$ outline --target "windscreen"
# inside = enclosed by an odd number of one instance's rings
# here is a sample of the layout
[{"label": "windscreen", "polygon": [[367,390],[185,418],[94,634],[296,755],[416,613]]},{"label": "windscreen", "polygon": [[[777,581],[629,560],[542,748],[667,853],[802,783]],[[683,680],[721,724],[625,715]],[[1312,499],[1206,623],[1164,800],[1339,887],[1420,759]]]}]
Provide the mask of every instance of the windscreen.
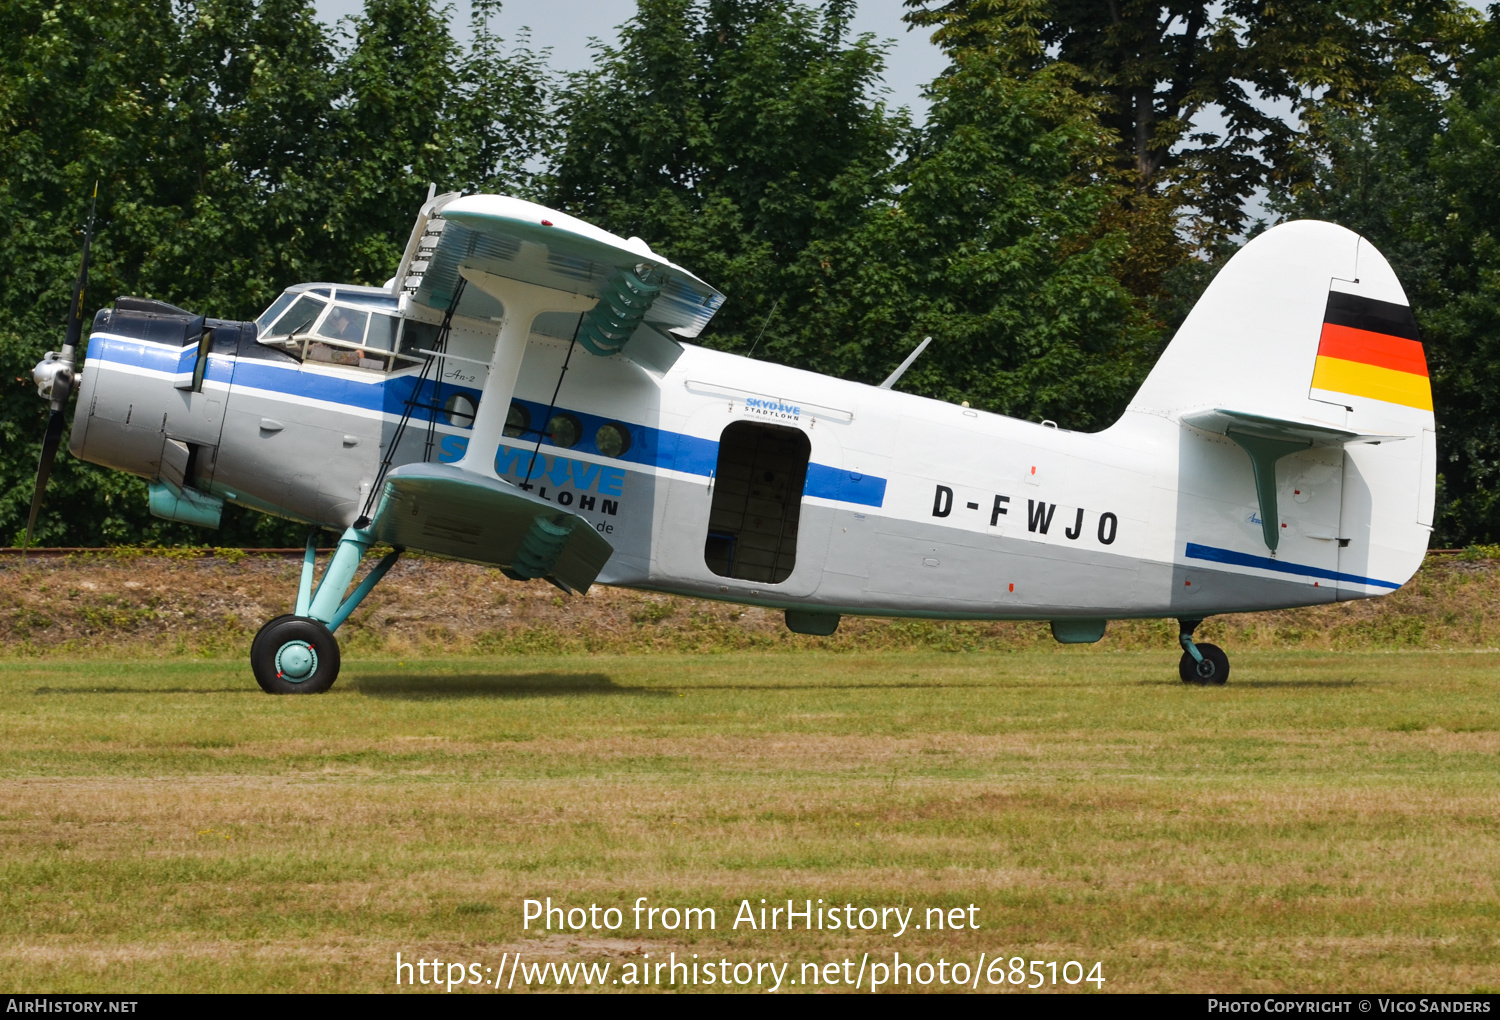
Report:
[{"label": "windscreen", "polygon": [[260,336],[269,335],[270,326],[276,319],[292,302],[296,295],[289,293],[282,293],[271,306],[256,319],[256,324]]},{"label": "windscreen", "polygon": [[304,295],[297,300],[276,322],[266,336],[286,336],[305,332],[323,310],[325,306],[323,301]]}]

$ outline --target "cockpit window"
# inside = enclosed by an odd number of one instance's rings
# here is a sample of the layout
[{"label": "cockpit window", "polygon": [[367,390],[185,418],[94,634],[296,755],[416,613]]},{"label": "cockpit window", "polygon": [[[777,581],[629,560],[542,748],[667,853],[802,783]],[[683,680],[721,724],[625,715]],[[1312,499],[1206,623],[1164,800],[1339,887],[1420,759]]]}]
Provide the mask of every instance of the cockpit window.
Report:
[{"label": "cockpit window", "polygon": [[409,329],[417,323],[405,322],[399,315],[381,310],[393,304],[375,299],[387,297],[358,291],[345,298],[341,288],[331,294],[332,301],[313,295],[328,294],[331,288],[300,288],[282,295],[260,318],[260,341],[283,350],[306,363],[318,363],[386,372],[404,369],[421,363],[408,355],[406,338],[400,339],[401,352],[396,350],[403,325]]},{"label": "cockpit window", "polygon": [[308,296],[301,296],[291,308],[280,317],[266,334],[268,336],[290,336],[306,331],[326,306],[324,302]]},{"label": "cockpit window", "polygon": [[415,319],[407,319],[401,336],[400,353],[418,357],[424,356],[421,352],[435,349],[441,330],[440,326]]},{"label": "cockpit window", "polygon": [[292,302],[296,295],[291,293],[283,293],[276,300],[256,321],[259,335],[264,336],[269,335],[270,326],[276,319]]},{"label": "cockpit window", "polygon": [[392,316],[375,313],[370,315],[370,321],[365,340],[365,346],[384,351],[390,351],[394,349],[399,324],[400,320]]},{"label": "cockpit window", "polygon": [[369,316],[367,312],[346,307],[336,304],[316,331],[317,335],[362,346],[365,328]]}]

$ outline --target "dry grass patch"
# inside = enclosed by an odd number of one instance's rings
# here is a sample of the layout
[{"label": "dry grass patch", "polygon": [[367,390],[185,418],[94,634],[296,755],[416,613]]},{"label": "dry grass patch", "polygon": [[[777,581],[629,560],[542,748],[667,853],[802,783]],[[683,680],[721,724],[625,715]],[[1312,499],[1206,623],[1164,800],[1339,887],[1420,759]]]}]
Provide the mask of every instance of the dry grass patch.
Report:
[{"label": "dry grass patch", "polygon": [[[359,657],[510,656],[611,653],[822,650],[856,654],[871,671],[885,668],[872,650],[1009,651],[1046,649],[1053,643],[1045,623],[977,623],[910,620],[846,619],[833,637],[817,638],[788,633],[779,612],[710,601],[595,587],[585,596],[569,599],[547,585],[508,582],[498,570],[413,556],[399,563],[339,633],[347,655]],[[296,558],[249,556],[230,550],[121,550],[115,553],[0,562],[0,641],[22,656],[241,657],[261,623],[290,609],[301,564]],[[1500,559],[1434,556],[1402,590],[1384,598],[1291,611],[1219,617],[1206,622],[1199,636],[1232,649],[1488,649],[1500,647]],[[1176,647],[1175,624],[1169,621],[1115,621],[1100,648],[1169,651]]]}]

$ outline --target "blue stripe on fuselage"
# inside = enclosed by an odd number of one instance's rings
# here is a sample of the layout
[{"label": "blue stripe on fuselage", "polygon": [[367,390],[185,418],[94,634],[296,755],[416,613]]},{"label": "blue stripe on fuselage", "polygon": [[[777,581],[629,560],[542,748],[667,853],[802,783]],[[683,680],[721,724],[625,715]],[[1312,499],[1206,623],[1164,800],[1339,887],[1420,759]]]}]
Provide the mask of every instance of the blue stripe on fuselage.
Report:
[{"label": "blue stripe on fuselage", "polygon": [[[209,358],[206,378],[282,395],[327,402],[398,417],[404,413],[419,380],[415,374],[384,376],[369,382],[342,375],[300,371],[300,366],[214,355]],[[610,422],[626,426],[632,439],[627,450],[608,459],[707,477],[717,469],[719,442],[639,424],[633,424],[560,406],[552,412],[574,414],[582,426],[582,438],[571,450],[606,457],[597,448],[598,428]],[[177,349],[98,333],[91,338],[87,357],[174,375],[192,370],[197,348]],[[803,492],[806,496],[875,507],[883,506],[887,479],[815,463],[809,465]],[[516,402],[525,408],[534,429],[512,440],[517,444],[534,445],[537,439],[536,428],[548,410],[548,405],[516,397]],[[413,420],[427,422],[437,413],[422,405],[435,404],[433,382],[427,382],[412,414]],[[446,436],[440,448],[440,459],[447,462],[459,460],[467,441],[464,436]],[[444,382],[437,396],[444,402],[455,393],[465,394],[478,404],[480,390]],[[563,450],[543,435],[541,446]]]},{"label": "blue stripe on fuselage", "polygon": [[[322,401],[401,417],[416,388],[419,378],[413,373],[364,381],[340,375],[301,371],[300,365],[249,359],[234,360],[224,355],[210,355],[204,379],[226,385],[232,384],[274,393]],[[177,349],[135,340],[96,334],[90,338],[87,358],[99,360],[175,375],[192,372],[196,357],[197,347]],[[412,419],[426,422],[436,414],[427,405],[434,404],[434,383],[429,380],[424,386]],[[466,394],[477,404],[480,390],[443,382],[439,396],[445,401],[456,393]]]},{"label": "blue stripe on fuselage", "polygon": [[1281,561],[1268,557],[1238,552],[1189,542],[1184,553],[1187,558],[1263,569],[1302,576],[1348,582],[1398,590],[1402,584],[1337,571]]}]

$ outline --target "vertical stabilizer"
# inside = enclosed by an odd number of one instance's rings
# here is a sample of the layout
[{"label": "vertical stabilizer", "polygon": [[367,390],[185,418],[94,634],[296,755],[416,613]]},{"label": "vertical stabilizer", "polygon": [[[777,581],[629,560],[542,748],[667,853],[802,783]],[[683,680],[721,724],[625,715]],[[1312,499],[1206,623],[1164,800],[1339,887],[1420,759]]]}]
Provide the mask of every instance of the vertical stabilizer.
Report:
[{"label": "vertical stabilizer", "polygon": [[[1317,562],[1321,571],[1335,573],[1339,599],[1379,594],[1407,580],[1421,562],[1432,527],[1435,480],[1435,429],[1431,391],[1421,337],[1407,298],[1393,270],[1371,243],[1345,228],[1314,220],[1278,225],[1253,240],[1231,259],[1205,292],[1131,403],[1123,426],[1163,417],[1179,427],[1177,488],[1226,519],[1243,503],[1256,528],[1226,531],[1212,548],[1232,562]],[[1338,475],[1309,484],[1316,463]],[[1320,517],[1308,503],[1311,491],[1318,493]],[[1195,515],[1183,515],[1178,530],[1189,527]],[[1305,540],[1293,549],[1285,544],[1299,535]]]}]

